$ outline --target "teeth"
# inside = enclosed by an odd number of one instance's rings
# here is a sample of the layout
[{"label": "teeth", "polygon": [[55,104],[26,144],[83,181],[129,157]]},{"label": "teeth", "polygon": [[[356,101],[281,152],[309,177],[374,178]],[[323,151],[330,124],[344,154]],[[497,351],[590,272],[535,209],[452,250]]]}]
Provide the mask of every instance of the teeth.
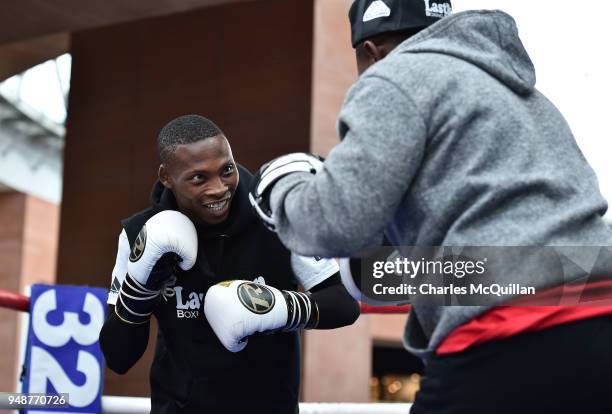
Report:
[{"label": "teeth", "polygon": [[205,206],[210,209],[216,211],[222,210],[226,205],[228,201],[229,200],[225,200],[217,203],[213,203],[207,204]]}]

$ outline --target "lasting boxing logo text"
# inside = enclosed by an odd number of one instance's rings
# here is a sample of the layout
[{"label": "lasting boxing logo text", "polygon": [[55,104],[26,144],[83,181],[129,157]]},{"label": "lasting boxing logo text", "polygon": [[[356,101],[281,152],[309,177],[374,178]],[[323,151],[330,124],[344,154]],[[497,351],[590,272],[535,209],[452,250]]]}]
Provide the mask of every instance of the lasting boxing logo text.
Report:
[{"label": "lasting boxing logo text", "polygon": [[182,318],[191,319],[199,317],[200,309],[204,299],[204,293],[191,292],[183,294],[183,286],[174,286],[174,288],[176,299],[176,304],[177,318]]},{"label": "lasting boxing logo text", "polygon": [[433,3],[429,0],[424,0],[425,6],[425,13],[427,17],[442,18],[451,14],[452,13],[452,9],[451,5],[445,2],[440,3],[434,2]]}]

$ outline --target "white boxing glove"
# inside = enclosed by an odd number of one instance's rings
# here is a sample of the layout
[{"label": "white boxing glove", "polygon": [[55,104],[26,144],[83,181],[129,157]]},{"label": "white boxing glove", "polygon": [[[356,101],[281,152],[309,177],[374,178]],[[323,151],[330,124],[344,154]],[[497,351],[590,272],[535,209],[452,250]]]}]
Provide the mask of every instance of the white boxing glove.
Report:
[{"label": "white boxing glove", "polygon": [[136,239],[130,255],[127,267],[127,274],[121,286],[115,310],[116,315],[126,323],[139,324],[148,322],[149,318],[158,302],[164,288],[172,282],[177,265],[184,270],[190,269],[196,262],[198,241],[195,227],[189,218],[177,211],[167,210],[159,213],[150,218],[142,228]]},{"label": "white boxing glove", "polygon": [[222,344],[231,352],[239,352],[245,348],[248,336],[258,333],[281,331],[293,331],[310,327],[318,318],[309,296],[300,292],[282,291],[270,286],[242,280],[234,280],[219,283],[209,288],[204,301],[204,313],[211,327]]},{"label": "white boxing glove", "polygon": [[184,270],[189,270],[195,263],[197,255],[198,245],[197,233],[194,225],[188,217],[178,211],[170,210],[165,210],[151,217],[142,228],[135,242],[130,255],[127,270],[128,274],[141,284],[146,286],[152,282],[148,280],[152,270],[159,259],[166,253],[175,253],[181,260],[178,266]]}]

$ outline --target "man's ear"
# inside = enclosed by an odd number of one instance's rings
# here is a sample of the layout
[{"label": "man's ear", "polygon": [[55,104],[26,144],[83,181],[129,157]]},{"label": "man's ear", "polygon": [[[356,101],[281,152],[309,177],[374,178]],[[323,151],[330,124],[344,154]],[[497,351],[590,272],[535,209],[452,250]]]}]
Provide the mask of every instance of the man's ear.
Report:
[{"label": "man's ear", "polygon": [[169,189],[172,189],[172,183],[169,175],[165,165],[164,164],[160,164],[158,171],[158,177],[163,186]]},{"label": "man's ear", "polygon": [[363,51],[366,55],[373,63],[377,62],[382,59],[386,56],[388,52],[386,51],[384,47],[376,45],[377,44],[370,40],[366,40],[362,45]]}]

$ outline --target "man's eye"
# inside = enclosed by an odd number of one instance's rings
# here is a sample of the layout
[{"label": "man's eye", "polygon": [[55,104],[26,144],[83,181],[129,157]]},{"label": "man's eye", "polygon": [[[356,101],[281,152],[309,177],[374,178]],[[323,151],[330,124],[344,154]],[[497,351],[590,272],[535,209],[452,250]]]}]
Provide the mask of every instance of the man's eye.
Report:
[{"label": "man's eye", "polygon": [[191,179],[192,182],[200,182],[204,180],[204,176],[200,174],[196,174],[198,175],[194,175]]},{"label": "man's eye", "polygon": [[224,176],[225,175],[230,175],[234,170],[234,166],[232,165],[226,165],[223,171]]}]

